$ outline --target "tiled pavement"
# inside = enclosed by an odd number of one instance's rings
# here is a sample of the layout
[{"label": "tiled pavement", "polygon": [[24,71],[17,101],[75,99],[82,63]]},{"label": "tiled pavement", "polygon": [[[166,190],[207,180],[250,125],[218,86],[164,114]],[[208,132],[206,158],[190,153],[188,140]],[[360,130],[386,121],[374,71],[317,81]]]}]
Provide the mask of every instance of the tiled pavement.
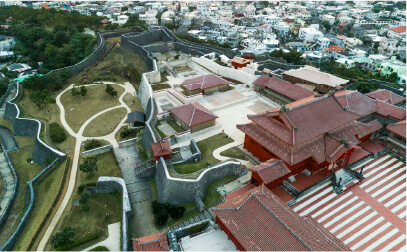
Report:
[{"label": "tiled pavement", "polygon": [[[331,182],[327,182],[319,187],[312,193],[298,199],[296,204],[291,207],[302,216],[310,215],[318,222],[326,228],[351,249],[356,250],[378,251],[403,250],[406,248],[406,183],[405,179],[406,173],[406,165],[398,160],[386,154],[373,160],[368,161],[365,165],[363,173],[366,179],[360,184],[337,196],[333,191]],[[355,170],[358,171],[361,167]]]}]

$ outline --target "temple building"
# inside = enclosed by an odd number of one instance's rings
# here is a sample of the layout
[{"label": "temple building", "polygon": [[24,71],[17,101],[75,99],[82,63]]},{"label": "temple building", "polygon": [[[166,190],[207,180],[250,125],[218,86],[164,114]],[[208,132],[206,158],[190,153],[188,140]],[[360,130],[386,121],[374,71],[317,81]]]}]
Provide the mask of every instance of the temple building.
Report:
[{"label": "temple building", "polygon": [[310,216],[301,217],[275,195],[263,184],[248,191],[220,205],[216,206],[212,209],[216,216],[216,222],[240,251],[351,251],[348,247],[327,230]]},{"label": "temple building", "polygon": [[[372,134],[384,126],[378,120],[372,117],[362,123],[361,119],[379,111],[375,101],[363,95],[368,100],[353,100],[356,96],[348,98],[331,94],[320,97],[309,97],[280,108],[276,108],[261,114],[247,116],[252,122],[237,126],[245,135],[244,147],[262,162],[272,159],[282,160],[291,172],[289,175],[294,175],[306,169],[312,173],[324,168],[329,169],[346,165],[353,151],[360,149],[359,145],[369,140]],[[361,107],[357,102],[364,103]],[[371,102],[369,106],[365,105]]]}]

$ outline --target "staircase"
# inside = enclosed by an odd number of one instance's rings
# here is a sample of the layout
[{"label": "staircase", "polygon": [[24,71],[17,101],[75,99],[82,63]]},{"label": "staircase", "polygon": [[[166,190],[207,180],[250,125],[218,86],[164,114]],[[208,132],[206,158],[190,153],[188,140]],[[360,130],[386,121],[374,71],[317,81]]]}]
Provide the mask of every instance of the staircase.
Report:
[{"label": "staircase", "polygon": [[301,191],[298,191],[295,187],[285,180],[281,186],[284,189],[291,195],[295,198],[300,192]]},{"label": "staircase", "polygon": [[337,171],[336,171],[333,176],[332,178],[333,190],[336,194],[339,194],[359,182],[363,179],[363,176],[359,175],[358,175],[353,171],[346,169],[341,169]]}]

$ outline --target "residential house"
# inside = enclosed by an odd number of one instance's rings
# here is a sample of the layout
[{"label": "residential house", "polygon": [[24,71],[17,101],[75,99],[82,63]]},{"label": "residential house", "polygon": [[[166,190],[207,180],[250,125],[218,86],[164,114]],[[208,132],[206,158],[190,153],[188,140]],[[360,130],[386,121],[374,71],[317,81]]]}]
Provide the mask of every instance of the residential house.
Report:
[{"label": "residential house", "polygon": [[363,43],[362,41],[356,38],[346,38],[344,42],[345,47],[350,50],[354,48],[353,47],[358,45],[362,45]]},{"label": "residential house", "polygon": [[329,46],[328,48],[324,48],[327,57],[337,59],[341,57],[337,54],[339,52],[343,52],[347,50],[343,48],[335,45],[333,46]]},{"label": "residential house", "polygon": [[28,64],[14,63],[12,64],[7,66],[8,70],[20,73],[31,69],[31,68]]},{"label": "residential house", "polygon": [[318,38],[322,38],[324,37],[323,33],[318,30],[314,28],[310,27],[311,28],[300,28],[298,35],[298,38],[302,40],[313,41],[317,41]]},{"label": "residential house", "polygon": [[318,47],[322,49],[323,48],[328,48],[330,44],[330,40],[327,38],[324,37],[320,38],[321,37],[317,38],[317,43]]},{"label": "residential house", "polygon": [[333,25],[335,21],[335,17],[331,15],[323,15],[322,18],[323,21],[328,21],[330,25]]},{"label": "residential house", "polygon": [[354,61],[350,59],[340,58],[342,59],[335,60],[335,62],[347,68],[354,68],[355,66],[355,61]]},{"label": "residential house", "polygon": [[380,67],[380,76],[386,77],[386,78],[390,76],[393,73],[397,73],[397,77],[399,75],[405,75],[406,73],[406,64],[400,61],[396,60],[394,55],[391,60],[386,62],[383,62]]},{"label": "residential house", "polygon": [[390,38],[398,40],[404,39],[405,41],[406,35],[406,26],[399,26],[392,28],[387,32],[387,36]]}]

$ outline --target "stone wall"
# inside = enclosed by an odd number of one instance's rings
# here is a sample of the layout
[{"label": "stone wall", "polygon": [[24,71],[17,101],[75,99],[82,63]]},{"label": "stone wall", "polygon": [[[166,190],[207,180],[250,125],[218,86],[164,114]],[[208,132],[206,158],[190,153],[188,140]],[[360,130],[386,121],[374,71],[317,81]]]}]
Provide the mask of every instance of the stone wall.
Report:
[{"label": "stone wall", "polygon": [[12,102],[18,97],[19,88],[17,83],[17,91],[14,98],[10,101],[6,103],[6,108],[4,118],[12,123],[14,131],[14,135],[17,136],[31,137],[35,138],[34,148],[33,150],[32,157],[36,163],[43,167],[47,166],[51,161],[58,158],[63,159],[67,158],[65,154],[45,144],[40,138],[41,128],[42,126],[39,120],[34,119],[22,118],[19,117],[20,111],[17,105]]},{"label": "stone wall", "polygon": [[82,152],[82,157],[85,158],[83,157],[93,156],[107,152],[109,152],[113,148],[111,144],[109,145],[108,145],[97,148]]},{"label": "stone wall", "polygon": [[136,138],[134,138],[126,140],[119,142],[118,141],[118,145],[122,147],[126,147],[131,145],[138,141],[138,140],[137,136]]},{"label": "stone wall", "polygon": [[100,176],[95,188],[91,190],[92,193],[101,194],[109,194],[114,193],[116,189],[122,193],[122,211],[121,230],[122,234],[121,239],[121,251],[128,251],[129,247],[129,241],[130,239],[128,231],[129,219],[133,217],[132,211],[131,210],[131,206],[125,182],[122,178],[116,177],[112,177]]},{"label": "stone wall", "polygon": [[156,170],[156,180],[159,200],[162,204],[168,202],[175,205],[193,202],[195,196],[202,198],[204,197],[207,187],[213,182],[221,178],[232,175],[238,175],[240,172],[240,163],[236,161],[227,161],[208,168],[203,172],[200,175],[197,179],[183,179],[170,177],[164,159],[160,156]]},{"label": "stone wall", "polygon": [[192,57],[192,61],[200,65],[221,76],[235,80],[245,84],[251,84],[261,76],[259,75],[254,75],[235,69],[229,67],[225,67],[220,65],[213,61],[204,57],[196,58],[197,57]]},{"label": "stone wall", "polygon": [[194,139],[192,139],[190,143],[190,146],[192,154],[188,157],[182,160],[177,162],[173,162],[172,164],[177,164],[187,162],[196,162],[202,160],[202,154],[197,145]]}]

